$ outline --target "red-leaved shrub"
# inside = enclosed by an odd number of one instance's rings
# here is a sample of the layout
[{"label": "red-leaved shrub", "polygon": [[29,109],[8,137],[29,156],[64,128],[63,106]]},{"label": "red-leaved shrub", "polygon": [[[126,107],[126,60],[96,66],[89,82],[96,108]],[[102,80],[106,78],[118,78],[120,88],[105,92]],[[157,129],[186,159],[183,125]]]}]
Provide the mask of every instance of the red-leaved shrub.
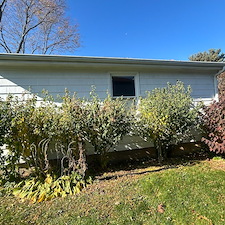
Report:
[{"label": "red-leaved shrub", "polygon": [[203,119],[207,134],[206,137],[202,137],[202,141],[207,144],[210,150],[218,154],[219,153],[225,153],[225,93],[220,96],[219,102],[215,101],[210,105],[204,108]]}]

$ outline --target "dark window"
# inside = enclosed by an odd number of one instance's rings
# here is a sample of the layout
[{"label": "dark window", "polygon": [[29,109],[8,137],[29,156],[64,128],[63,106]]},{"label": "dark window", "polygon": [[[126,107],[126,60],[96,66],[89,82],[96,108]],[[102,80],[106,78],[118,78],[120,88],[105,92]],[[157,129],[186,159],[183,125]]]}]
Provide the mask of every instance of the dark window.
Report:
[{"label": "dark window", "polygon": [[113,96],[135,96],[135,85],[134,76],[113,76],[112,78],[113,92]]}]

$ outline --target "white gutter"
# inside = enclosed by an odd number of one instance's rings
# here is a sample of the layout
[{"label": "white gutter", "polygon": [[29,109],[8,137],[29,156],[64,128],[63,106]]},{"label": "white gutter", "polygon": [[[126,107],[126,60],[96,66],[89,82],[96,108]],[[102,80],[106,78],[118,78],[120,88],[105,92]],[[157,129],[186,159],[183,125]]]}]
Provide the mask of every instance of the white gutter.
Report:
[{"label": "white gutter", "polygon": [[124,66],[146,67],[151,67],[156,68],[161,67],[168,67],[173,68],[171,67],[192,68],[199,68],[212,70],[221,70],[221,68],[225,67],[225,63],[209,62],[203,62],[185,61],[163,60],[142,59],[124,58],[97,57],[91,57],[69,56],[47,55],[39,55],[17,54],[10,54],[4,53],[6,54],[0,54],[0,65],[5,66],[3,65],[16,64],[25,64],[29,65],[36,64],[43,64],[41,65],[48,64],[57,65],[61,64],[65,65],[82,66],[82,65],[89,66],[119,66],[125,65]]},{"label": "white gutter", "polygon": [[214,76],[218,76],[225,71],[225,65],[224,67]]}]

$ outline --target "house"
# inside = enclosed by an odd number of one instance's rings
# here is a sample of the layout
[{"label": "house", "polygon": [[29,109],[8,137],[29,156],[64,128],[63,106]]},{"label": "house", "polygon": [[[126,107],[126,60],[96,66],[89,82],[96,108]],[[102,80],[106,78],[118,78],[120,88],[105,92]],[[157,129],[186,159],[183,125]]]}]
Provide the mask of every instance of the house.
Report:
[{"label": "house", "polygon": [[[54,97],[59,94],[63,95],[66,87],[71,92],[76,92],[79,97],[88,97],[93,84],[100,98],[104,99],[108,92],[115,97],[123,95],[126,98],[137,98],[141,96],[145,96],[146,92],[157,87],[165,87],[168,83],[174,83],[178,80],[182,81],[185,85],[190,85],[192,88],[192,96],[195,101],[203,101],[207,104],[217,97],[218,93],[217,75],[224,67],[225,63],[164,60],[134,59],[126,58],[89,57],[67,56],[31,55],[9,54],[0,54],[0,97],[4,98],[10,93],[20,96],[25,91],[29,90],[41,96],[42,89],[48,90]],[[116,150],[137,149],[149,147],[149,143],[137,138],[131,137],[126,137],[116,148]]]}]

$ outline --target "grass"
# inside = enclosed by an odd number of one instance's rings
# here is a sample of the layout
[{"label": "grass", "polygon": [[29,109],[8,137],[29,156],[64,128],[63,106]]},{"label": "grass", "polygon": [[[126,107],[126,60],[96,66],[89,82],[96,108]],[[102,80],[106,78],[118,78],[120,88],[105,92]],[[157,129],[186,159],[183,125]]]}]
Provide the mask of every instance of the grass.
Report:
[{"label": "grass", "polygon": [[157,167],[149,166],[143,169],[136,169],[128,171],[121,171],[106,173],[96,179],[94,183],[88,187],[81,193],[75,196],[55,199],[51,201],[35,204],[31,204],[27,202],[21,202],[12,197],[1,197],[0,214],[0,224],[8,224],[89,224],[122,224],[133,225],[144,224],[148,225],[175,224],[179,225],[192,224],[212,224],[219,225],[225,224],[225,160],[212,160],[210,161],[194,162],[176,166],[171,166]]}]

